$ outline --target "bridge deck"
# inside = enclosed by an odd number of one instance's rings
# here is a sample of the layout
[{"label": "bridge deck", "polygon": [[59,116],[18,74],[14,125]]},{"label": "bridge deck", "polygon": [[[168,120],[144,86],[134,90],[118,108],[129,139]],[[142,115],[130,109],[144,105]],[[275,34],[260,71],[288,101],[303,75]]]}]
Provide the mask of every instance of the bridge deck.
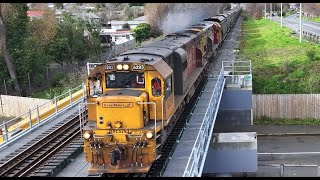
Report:
[{"label": "bridge deck", "polygon": [[[189,157],[193,157],[192,155],[192,151],[196,142],[198,134],[199,134],[201,126],[206,116],[206,113],[209,108],[210,100],[214,93],[214,90],[217,84],[217,78],[210,78],[207,83],[203,92],[200,97],[192,114],[189,121],[187,126],[183,133],[167,167],[163,175],[163,176],[168,177],[182,177],[188,164]],[[208,121],[212,120],[210,117]]]}]

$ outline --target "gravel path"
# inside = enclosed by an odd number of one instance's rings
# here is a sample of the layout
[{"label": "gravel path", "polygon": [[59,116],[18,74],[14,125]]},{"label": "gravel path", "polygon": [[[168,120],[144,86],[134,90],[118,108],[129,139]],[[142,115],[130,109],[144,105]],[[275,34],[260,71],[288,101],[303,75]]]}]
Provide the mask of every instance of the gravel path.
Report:
[{"label": "gravel path", "polygon": [[240,15],[237,21],[234,25],[232,29],[231,29],[222,45],[219,50],[214,60],[214,62],[209,65],[210,67],[210,71],[209,75],[218,75],[219,72],[222,66],[222,61],[228,61],[237,60],[239,59],[236,51],[234,51],[238,49],[240,42],[241,31],[241,27],[243,19]]}]

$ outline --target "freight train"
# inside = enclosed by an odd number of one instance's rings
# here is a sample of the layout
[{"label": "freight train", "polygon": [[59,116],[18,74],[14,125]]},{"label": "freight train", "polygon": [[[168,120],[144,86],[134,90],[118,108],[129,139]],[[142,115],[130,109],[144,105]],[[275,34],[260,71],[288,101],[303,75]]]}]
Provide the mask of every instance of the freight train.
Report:
[{"label": "freight train", "polygon": [[87,160],[92,166],[88,169],[89,173],[147,173],[153,162],[161,156],[161,148],[188,102],[207,71],[209,63],[213,58],[217,50],[240,14],[241,8],[208,18],[197,24],[188,27],[181,31],[167,35],[162,39],[132,50],[123,53],[118,57],[108,60],[104,63],[95,66],[86,79],[87,99],[87,119],[83,127],[84,151]]}]

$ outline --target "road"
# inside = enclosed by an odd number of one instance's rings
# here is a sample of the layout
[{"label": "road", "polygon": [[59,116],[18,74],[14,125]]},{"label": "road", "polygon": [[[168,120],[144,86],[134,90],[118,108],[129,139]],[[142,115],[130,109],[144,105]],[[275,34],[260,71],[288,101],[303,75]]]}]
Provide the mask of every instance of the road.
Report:
[{"label": "road", "polygon": [[[299,32],[300,26],[299,16],[296,14],[292,15],[291,15],[285,18],[283,18],[283,25],[295,30],[297,31],[295,32]],[[309,32],[316,35],[320,36],[320,23],[313,22],[304,20],[302,20],[302,30]],[[280,23],[281,19],[280,17],[276,16],[271,19],[274,20]]]},{"label": "road", "polygon": [[283,176],[291,177],[294,176],[319,176],[320,171],[318,169],[318,165],[320,165],[320,148],[319,135],[310,135],[306,136],[264,136],[258,137],[258,154],[259,170],[257,176],[280,176],[280,165],[284,164],[283,172]]}]

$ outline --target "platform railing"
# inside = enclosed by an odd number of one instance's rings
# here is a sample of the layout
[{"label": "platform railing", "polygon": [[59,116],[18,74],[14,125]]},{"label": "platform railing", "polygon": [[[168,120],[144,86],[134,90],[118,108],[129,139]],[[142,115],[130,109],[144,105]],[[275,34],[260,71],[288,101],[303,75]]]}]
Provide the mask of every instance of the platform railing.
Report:
[{"label": "platform railing", "polygon": [[54,119],[58,116],[64,113],[69,109],[73,107],[82,101],[85,96],[85,85],[82,83],[81,85],[71,89],[67,92],[55,97],[50,101],[41,105],[37,105],[36,107],[31,108],[25,113],[8,121],[7,121],[0,125],[0,149],[6,146],[24,136],[43,124],[44,124]]},{"label": "platform railing", "polygon": [[218,80],[217,81],[214,89],[214,91],[210,99],[209,105],[207,109],[203,120],[198,134],[194,144],[183,175],[183,177],[200,177],[202,174],[202,172],[205,161],[211,138],[215,121],[219,107],[221,98],[223,92],[225,81],[223,68],[222,68],[217,78],[213,78]]}]

